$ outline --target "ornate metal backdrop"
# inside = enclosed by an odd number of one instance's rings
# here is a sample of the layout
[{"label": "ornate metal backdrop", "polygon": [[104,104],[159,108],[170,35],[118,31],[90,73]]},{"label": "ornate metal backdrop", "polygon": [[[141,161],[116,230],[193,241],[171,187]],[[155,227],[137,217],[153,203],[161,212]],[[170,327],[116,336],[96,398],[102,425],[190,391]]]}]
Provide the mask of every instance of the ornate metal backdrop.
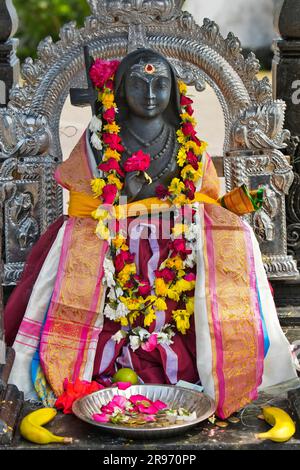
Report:
[{"label": "ornate metal backdrop", "polygon": [[264,184],[267,188],[267,196],[263,209],[249,219],[261,244],[266,271],[271,279],[289,278],[298,275],[295,259],[287,255],[286,239],[285,198],[293,181],[293,170],[281,152],[290,133],[284,129],[285,104],[281,101],[273,101],[270,82],[265,78],[260,81],[255,77],[260,67],[254,54],[243,57],[240,41],[231,32],[225,40],[220,34],[218,25],[206,18],[202,26],[197,25],[190,14],[181,10],[183,0],[88,0],[91,10],[91,16],[86,18],[84,27],[78,30],[74,22],[65,25],[60,31],[60,39],[56,44],[49,36],[38,45],[38,60],[26,59],[22,68],[23,85],[12,88],[8,107],[0,109],[0,176],[1,194],[4,211],[4,285],[14,285],[22,272],[24,261],[29,249],[39,236],[62,212],[62,194],[53,180],[52,175],[56,165],[62,158],[59,134],[59,123],[62,109],[71,87],[86,87],[83,46],[87,44],[93,57],[120,59],[137,47],[146,46],[165,54],[175,67],[180,78],[200,92],[208,84],[212,86],[222,106],[225,124],[224,159],[224,173],[228,190],[245,182],[252,189]]}]

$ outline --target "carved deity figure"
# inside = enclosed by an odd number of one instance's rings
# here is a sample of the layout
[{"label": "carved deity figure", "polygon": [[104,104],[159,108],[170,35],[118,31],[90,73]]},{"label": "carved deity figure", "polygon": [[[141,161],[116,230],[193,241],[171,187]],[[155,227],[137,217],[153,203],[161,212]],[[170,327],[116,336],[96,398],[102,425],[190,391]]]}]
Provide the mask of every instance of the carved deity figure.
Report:
[{"label": "carved deity figure", "polygon": [[[60,219],[43,235],[32,251],[21,282],[12,295],[6,309],[5,319],[8,342],[14,345],[17,357],[9,380],[27,393],[26,398],[38,398],[46,404],[63,406],[62,394],[68,382],[93,380],[104,386],[109,385],[116,370],[126,367],[135,370],[141,383],[175,384],[180,380],[202,384],[205,392],[215,400],[217,416],[226,418],[257,397],[258,390],[296,376],[289,345],[281,329],[256,238],[251,228],[240,216],[262,207],[262,192],[251,192],[245,187],[237,188],[220,199],[219,180],[205,144],[197,135],[192,103],[184,83],[177,80],[175,72],[165,57],[151,50],[140,49],[126,56],[121,62],[96,60],[89,72],[97,93],[96,114],[67,161],[59,165],[55,174],[57,182],[71,193],[68,216]],[[32,266],[37,267],[33,275]]]}]

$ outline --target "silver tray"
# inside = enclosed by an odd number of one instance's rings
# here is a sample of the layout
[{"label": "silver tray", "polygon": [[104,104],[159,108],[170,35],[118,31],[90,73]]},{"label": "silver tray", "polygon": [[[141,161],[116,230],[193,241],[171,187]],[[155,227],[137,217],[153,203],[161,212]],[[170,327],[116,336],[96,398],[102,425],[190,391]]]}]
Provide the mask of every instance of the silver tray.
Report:
[{"label": "silver tray", "polygon": [[[75,401],[72,408],[75,415],[82,420],[109,432],[122,436],[135,439],[148,439],[156,437],[166,437],[184,432],[213,415],[215,411],[215,404],[213,400],[205,394],[192,390],[186,388],[168,385],[135,385],[125,390],[121,391],[117,387],[104,389],[93,393]],[[98,423],[92,419],[92,415],[99,413],[102,406],[108,404],[116,394],[127,398],[137,394],[141,394],[153,401],[160,400],[167,404],[168,408],[177,409],[182,407],[191,412],[196,412],[197,418],[193,421],[159,427],[154,427],[149,424],[141,425],[136,428],[124,425],[109,423]]]}]

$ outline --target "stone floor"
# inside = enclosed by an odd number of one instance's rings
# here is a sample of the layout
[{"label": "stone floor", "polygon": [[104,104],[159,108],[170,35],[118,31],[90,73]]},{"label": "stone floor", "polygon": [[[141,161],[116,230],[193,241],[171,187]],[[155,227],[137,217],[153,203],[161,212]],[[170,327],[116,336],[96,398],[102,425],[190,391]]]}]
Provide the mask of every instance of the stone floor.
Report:
[{"label": "stone floor", "polygon": [[[60,414],[46,427],[58,435],[73,437],[74,441],[71,445],[50,444],[42,447],[44,449],[103,450],[127,450],[162,451],[167,452],[173,450],[252,450],[293,450],[300,449],[300,434],[299,422],[297,433],[291,440],[285,443],[278,443],[258,440],[255,436],[256,433],[264,432],[271,427],[259,418],[262,406],[276,406],[285,410],[293,417],[293,405],[287,394],[289,390],[298,390],[300,395],[300,378],[276,387],[272,387],[261,393],[258,400],[235,415],[241,420],[238,424],[229,423],[227,428],[220,428],[206,420],[188,432],[167,439],[137,440],[131,440],[123,438],[104,432],[98,428],[81,421],[74,416]],[[41,446],[24,441],[17,430],[12,446],[6,447],[0,447],[0,450],[9,449],[22,450],[41,449]],[[33,409],[31,405],[27,403],[23,411],[24,416]]]}]

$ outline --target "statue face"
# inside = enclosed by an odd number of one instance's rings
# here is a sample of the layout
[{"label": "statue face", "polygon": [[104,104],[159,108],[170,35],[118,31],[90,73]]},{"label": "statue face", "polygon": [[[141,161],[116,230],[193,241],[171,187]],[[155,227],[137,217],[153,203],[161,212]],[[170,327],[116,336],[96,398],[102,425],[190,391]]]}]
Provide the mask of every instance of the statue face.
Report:
[{"label": "statue face", "polygon": [[129,108],[132,113],[143,118],[153,118],[164,112],[169,103],[171,95],[172,83],[171,72],[165,63],[156,59],[153,60],[149,59],[149,62],[140,61],[138,64],[134,64],[127,73],[125,77],[125,97]]}]

